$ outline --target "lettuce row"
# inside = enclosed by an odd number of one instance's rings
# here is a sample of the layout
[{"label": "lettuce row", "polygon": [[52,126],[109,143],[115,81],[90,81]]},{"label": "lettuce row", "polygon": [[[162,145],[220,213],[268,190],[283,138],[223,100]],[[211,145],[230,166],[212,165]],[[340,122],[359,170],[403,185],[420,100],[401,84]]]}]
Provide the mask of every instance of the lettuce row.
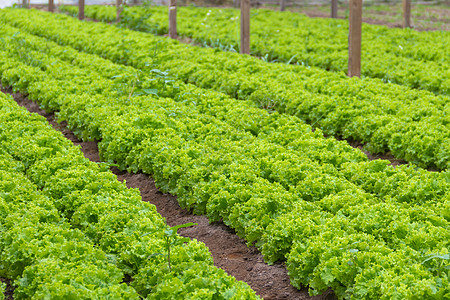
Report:
[{"label": "lettuce row", "polygon": [[[0,139],[2,146],[0,154],[0,251],[0,276],[16,280],[15,298],[53,298],[64,297],[86,299],[92,297],[116,299],[139,299],[135,290],[122,283],[123,273],[110,262],[106,254],[100,249],[94,248],[92,242],[86,238],[80,230],[71,227],[65,218],[60,215],[52,200],[45,196],[40,190],[26,175],[27,168],[32,166],[31,162],[38,155],[50,155],[58,151],[62,155],[68,155],[67,143],[61,142],[62,138],[51,132],[41,118],[30,116],[11,99],[2,94],[0,97],[1,107],[0,111],[1,129]],[[21,149],[11,149],[12,144],[21,142],[26,144],[31,135],[35,135],[34,142]],[[51,141],[60,139],[55,144]],[[24,161],[19,160],[24,157]]]},{"label": "lettuce row", "polygon": [[[2,81],[28,92],[44,106],[60,106],[61,115],[88,137],[102,138],[99,147],[105,159],[119,162],[122,166],[152,174],[163,190],[178,194],[181,204],[206,213],[213,219],[222,219],[250,242],[256,241],[269,261],[286,258],[294,285],[309,284],[315,294],[329,286],[333,287],[339,297],[395,297],[414,298],[410,290],[421,296],[440,298],[448,292],[448,273],[437,260],[422,262],[435,253],[445,254],[448,247],[448,173],[429,173],[408,168],[393,169],[384,162],[348,162],[335,165],[348,172],[341,172],[330,163],[321,163],[301,153],[309,144],[302,142],[302,136],[298,131],[291,146],[286,142],[291,125],[267,135],[260,134],[256,137],[247,133],[237,131],[223,123],[197,112],[194,106],[164,98],[151,96],[130,98],[119,91],[114,83],[54,58],[50,64],[43,55],[30,59],[10,52],[0,60]],[[376,180],[374,186],[361,184],[365,177],[351,177],[353,168],[371,168],[367,177]],[[399,190],[402,197],[385,195],[385,181]],[[346,261],[350,252],[355,262],[350,261],[349,269],[331,268]],[[372,277],[372,287],[368,288],[365,284],[370,273]],[[439,189],[433,193],[430,187]],[[368,193],[355,184],[360,184]]]},{"label": "lettuce row", "polygon": [[[450,159],[450,139],[448,111],[450,108],[447,96],[436,96],[428,92],[412,90],[401,86],[384,84],[374,80],[349,79],[342,75],[304,67],[265,63],[251,57],[182,45],[174,41],[99,24],[88,24],[60,15],[54,16],[39,12],[25,12],[20,15],[12,10],[1,14],[0,21],[18,25],[21,29],[52,39],[60,44],[72,46],[79,50],[105,57],[117,63],[134,66],[148,73],[156,66],[159,70],[169,69],[171,74],[186,82],[194,83],[198,86],[223,92],[239,99],[253,100],[258,106],[293,115],[322,129],[326,135],[341,136],[366,143],[366,148],[375,153],[390,151],[397,157],[424,167],[448,168]],[[70,26],[71,30],[61,30],[59,25]],[[26,19],[22,14],[29,14]]]},{"label": "lettuce row", "polygon": [[[379,78],[386,82],[391,82],[443,94],[450,94],[450,73],[448,73],[449,58],[446,53],[450,43],[450,36],[446,31],[426,32],[418,32],[413,30],[395,29],[374,25],[363,24],[362,46],[363,50],[362,65],[362,75],[366,77]],[[335,72],[347,72],[347,54],[348,22],[343,20],[311,18],[295,13],[259,9],[251,11],[251,53],[264,58],[267,61],[297,63],[302,65],[318,67]],[[177,30],[180,37],[188,37],[201,44],[223,50],[239,51],[239,11],[234,9],[218,8],[180,7],[177,9],[179,20]],[[121,24],[132,29],[162,35],[168,33],[168,16],[165,7],[126,7],[122,13]],[[87,17],[103,21],[114,22],[116,18],[116,9],[112,6],[87,6],[85,13]],[[77,7],[63,7],[61,9],[73,15],[77,15]],[[270,27],[266,21],[270,19]]]},{"label": "lettuce row", "polygon": [[[257,134],[259,138],[289,148],[298,152],[290,152],[291,162],[295,164],[295,159],[303,159],[305,155],[309,159],[323,164],[328,163],[339,169],[345,162],[357,162],[368,161],[362,153],[332,139],[322,139],[320,132],[311,133],[307,126],[299,124],[298,120],[276,114],[269,114],[263,110],[258,110],[250,106],[240,107],[246,103],[223,99],[224,97],[213,93],[205,94],[212,98],[208,99],[197,89],[190,89],[182,84],[178,86],[179,92],[176,98],[185,105],[190,104],[195,105],[189,109],[196,110],[194,117],[204,119],[204,123],[209,124],[214,123],[218,126],[217,122],[210,118],[206,118],[203,114],[206,114],[217,117],[239,129],[244,129]],[[113,72],[114,64],[101,59],[94,60],[92,56],[82,55],[76,56],[72,53],[68,59],[72,64],[57,63],[57,59],[45,61],[43,55],[38,59],[48,72],[51,64],[59,74],[76,74],[76,78],[88,76],[99,76],[95,82],[91,78],[92,86],[86,85],[83,79],[82,84],[87,90],[94,91],[100,87],[102,91],[117,96],[117,91],[114,87],[116,83],[111,80],[102,79],[95,69],[108,70],[112,73],[105,77],[110,77]],[[69,112],[60,112],[60,117],[64,115],[71,119],[73,124],[82,127],[90,126],[94,128],[93,132],[84,131],[79,133],[86,138],[101,138],[95,124],[96,120],[75,112],[79,109],[75,106],[70,108]],[[392,195],[404,193],[409,190],[404,187],[399,188],[395,183],[398,179],[391,174],[400,175],[404,172],[390,172],[385,162],[380,163],[373,168],[380,168],[380,175],[384,173],[382,186]],[[408,177],[402,176],[402,181],[407,181],[410,176],[423,182],[430,178],[443,175],[424,172],[407,168]],[[138,98],[126,99],[131,101],[137,111],[132,113],[130,108],[126,109],[133,114],[137,114],[139,110],[145,110],[144,106],[154,106],[154,103],[146,103],[145,99]],[[238,123],[239,119],[250,117],[242,112],[241,108],[250,110],[252,114],[250,130],[247,123]],[[70,52],[68,47],[61,48],[50,43],[48,48],[58,54],[62,51],[66,55]],[[360,179],[357,183],[369,192],[378,194],[383,192],[362,184]],[[170,107],[170,111],[178,111],[177,115],[186,116],[190,113],[185,109]],[[83,61],[82,65],[88,64],[91,68],[87,73],[73,65]],[[9,40],[5,48],[11,47],[14,51],[20,48],[13,40]],[[54,83],[54,87],[64,84],[66,89],[81,91],[79,87],[68,88],[67,83],[61,82]],[[98,104],[104,106],[116,105],[112,99]],[[32,43],[27,43],[26,47],[28,54],[33,47]],[[291,180],[282,184],[287,187],[296,183]],[[359,164],[358,168],[370,168],[370,165]],[[351,178],[353,169],[349,169],[347,179]],[[122,66],[116,66],[116,71],[123,71]],[[42,105],[52,107],[46,102],[40,101]],[[328,168],[327,172],[338,173],[331,168]],[[416,199],[421,203],[429,200],[421,199]],[[168,113],[161,110],[160,116]],[[228,127],[229,134],[235,135],[239,133],[232,133]],[[27,40],[33,40],[31,36],[26,36]],[[277,181],[282,182],[283,179],[278,176]],[[33,71],[37,77],[40,71]],[[349,165],[346,169],[356,167],[353,165]],[[161,90],[162,86],[152,86]],[[168,98],[162,101],[173,101]],[[64,82],[74,82],[73,79]],[[41,94],[36,92],[36,98]],[[79,100],[80,104],[86,100]],[[59,104],[52,104],[57,108]],[[112,110],[106,107],[105,111]],[[413,184],[412,179],[408,186]],[[413,202],[414,197],[409,196]],[[38,53],[32,52],[37,57]],[[141,126],[140,121],[136,125]],[[252,138],[248,134],[246,138]],[[14,82],[12,84],[19,88]],[[97,114],[102,115],[99,110]],[[14,76],[13,73],[7,76]],[[297,138],[301,134],[301,139]],[[37,61],[36,57],[33,62]],[[241,134],[241,138],[245,137]]]},{"label": "lettuce row", "polygon": [[[248,299],[257,298],[245,283],[239,282],[214,266],[210,254],[204,245],[195,241],[189,241],[186,245],[184,239],[176,236],[171,251],[171,269],[169,269],[165,255],[167,251],[164,232],[167,228],[153,205],[142,202],[138,190],[128,189],[106,169],[88,161],[76,147],[49,126],[44,118],[30,114],[8,97],[0,95],[2,103],[0,113],[1,140],[2,145],[0,179],[1,237],[0,275],[16,280],[15,297],[93,299],[91,298],[137,299],[145,295],[148,299],[200,297],[217,297],[221,299]],[[122,282],[125,274],[133,279],[129,286]]]},{"label": "lettuce row", "polygon": [[[236,101],[220,93],[199,88],[192,85],[176,82],[167,85],[167,80],[157,80],[156,78],[143,76],[138,79],[144,83],[142,87],[156,91],[159,97],[169,97],[176,101],[188,106],[190,110],[195,111],[196,118],[206,115],[215,119],[208,118],[204,122],[209,124],[218,119],[234,128],[248,132],[252,135],[267,139],[276,144],[283,145],[289,143],[292,148],[298,134],[302,136],[301,143],[308,143],[308,147],[302,146],[302,154],[306,154],[310,159],[323,163],[332,163],[336,168],[346,162],[352,161],[359,162],[368,160],[362,152],[351,147],[345,142],[332,139],[324,139],[321,130],[312,131],[310,127],[300,122],[297,118],[268,112],[257,108],[252,101]],[[138,70],[131,67],[121,66],[95,56],[77,52],[73,48],[59,46],[54,43],[32,35],[17,32],[17,27],[3,26],[1,33],[5,34],[3,47],[15,55],[11,59],[16,60],[18,56],[27,64],[38,67],[42,70],[55,72],[53,77],[63,81],[69,74],[76,77],[76,84],[83,85],[91,92],[96,92],[108,93],[112,98],[130,94],[128,90],[123,90],[120,86],[127,86],[130,90]],[[139,105],[140,109],[145,105],[149,105],[144,99],[132,97],[126,100],[135,105]],[[78,132],[83,137],[89,139],[100,139],[97,129],[95,132]],[[61,101],[54,102],[40,103],[48,109],[53,110],[60,108]],[[64,84],[66,89],[81,91],[78,87],[68,87],[67,83],[59,82],[57,86]],[[23,89],[22,83],[14,81],[10,83],[17,89]],[[93,124],[96,120],[88,120],[82,117],[77,118]],[[109,106],[110,101],[101,104]],[[185,116],[188,112],[184,111],[181,115]],[[5,69],[9,62],[5,60]],[[90,84],[94,79],[96,84]],[[77,127],[86,127],[81,124]],[[65,113],[70,117],[71,113]]]}]

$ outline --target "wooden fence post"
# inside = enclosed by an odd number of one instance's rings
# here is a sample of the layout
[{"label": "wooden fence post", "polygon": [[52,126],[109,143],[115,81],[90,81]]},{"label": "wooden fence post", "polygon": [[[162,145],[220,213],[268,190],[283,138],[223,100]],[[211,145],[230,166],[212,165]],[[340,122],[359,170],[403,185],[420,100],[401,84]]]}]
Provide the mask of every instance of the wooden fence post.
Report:
[{"label": "wooden fence post", "polygon": [[78,16],[79,20],[84,20],[85,16],[84,12],[85,4],[85,0],[78,0],[79,10]]},{"label": "wooden fence post", "polygon": [[349,41],[348,50],[349,57],[348,60],[348,76],[351,77],[355,76],[360,77],[361,75],[361,35],[362,27],[362,0],[350,0],[349,3],[350,8],[349,11],[349,36],[348,43]]},{"label": "wooden fence post", "polygon": [[50,12],[54,12],[54,0],[49,0],[48,3],[48,11]]},{"label": "wooden fence post", "polygon": [[403,28],[407,28],[411,27],[411,0],[403,0]]},{"label": "wooden fence post", "polygon": [[240,53],[243,54],[250,54],[250,0],[240,0],[241,4],[241,21],[240,38],[241,42],[240,47]]},{"label": "wooden fence post", "polygon": [[284,11],[285,9],[286,4],[286,0],[280,0],[280,11]]},{"label": "wooden fence post", "polygon": [[331,18],[337,18],[338,16],[338,0],[331,0]]},{"label": "wooden fence post", "polygon": [[176,17],[176,4],[177,6],[176,0],[169,0],[169,38],[175,39],[177,38]]},{"label": "wooden fence post", "polygon": [[122,10],[122,0],[116,0],[116,22],[119,23],[120,21],[120,17]]}]

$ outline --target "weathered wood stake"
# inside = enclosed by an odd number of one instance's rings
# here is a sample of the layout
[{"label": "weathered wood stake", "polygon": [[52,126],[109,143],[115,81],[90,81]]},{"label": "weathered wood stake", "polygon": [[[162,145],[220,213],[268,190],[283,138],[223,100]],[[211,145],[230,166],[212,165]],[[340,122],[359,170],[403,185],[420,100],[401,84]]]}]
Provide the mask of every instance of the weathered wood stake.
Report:
[{"label": "weathered wood stake", "polygon": [[54,0],[49,0],[48,5],[48,11],[50,12],[54,12]]},{"label": "weathered wood stake", "polygon": [[119,23],[120,21],[120,17],[122,10],[122,0],[116,0],[116,22]]},{"label": "weathered wood stake", "polygon": [[78,16],[79,20],[84,20],[85,16],[84,12],[85,4],[85,0],[78,0],[79,10]]},{"label": "weathered wood stake", "polygon": [[250,0],[241,0],[241,24],[240,37],[241,41],[240,49],[240,53],[245,54],[250,54]]},{"label": "weathered wood stake", "polygon": [[361,75],[361,47],[362,13],[362,0],[350,0],[349,3],[350,8],[349,11],[349,36],[348,43],[349,41],[348,50],[349,57],[348,62],[348,76],[351,77],[355,76],[360,77]]},{"label": "weathered wood stake", "polygon": [[176,19],[176,0],[169,0],[169,38],[176,39],[177,37],[177,31],[176,24],[177,26]]},{"label": "weathered wood stake", "polygon": [[280,11],[284,11],[285,9],[286,4],[286,0],[280,0]]},{"label": "weathered wood stake", "polygon": [[337,18],[338,16],[338,0],[331,0],[331,18]]},{"label": "weathered wood stake", "polygon": [[403,0],[403,26],[404,28],[408,28],[411,27],[411,0]]}]

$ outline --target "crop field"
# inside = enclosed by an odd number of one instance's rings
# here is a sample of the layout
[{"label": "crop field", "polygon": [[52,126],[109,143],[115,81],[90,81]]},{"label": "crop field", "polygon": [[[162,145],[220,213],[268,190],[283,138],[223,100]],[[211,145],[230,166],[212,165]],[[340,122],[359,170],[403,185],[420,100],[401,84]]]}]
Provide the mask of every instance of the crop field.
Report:
[{"label": "crop field", "polygon": [[[311,296],[331,292],[338,299],[450,299],[450,81],[449,32],[421,32],[366,25],[362,30],[373,39],[368,45],[363,79],[345,77],[344,45],[339,43],[347,29],[344,20],[318,20],[291,13],[254,10],[253,56],[233,53],[236,48],[236,11],[229,9],[180,8],[179,34],[205,46],[190,45],[160,36],[167,31],[167,8],[125,8],[120,26],[99,22],[80,21],[70,16],[18,8],[0,9],[0,85],[37,103],[82,140],[96,142],[102,163],[93,162],[43,118],[18,105],[11,96],[0,92],[0,280],[0,298],[23,299],[260,299],[254,288],[217,267],[206,244],[177,234],[179,228],[198,226],[192,222],[171,227],[151,203],[142,201],[141,193],[118,180],[111,170],[150,175],[161,192],[176,196],[179,205],[193,213],[207,216],[210,222],[221,222],[263,255],[265,262],[287,268],[291,285],[300,290],[307,288]],[[109,22],[115,18],[115,7],[86,7],[86,17]],[[348,143],[356,142],[373,154],[387,154],[406,163],[395,167],[387,160],[370,160],[366,153]],[[265,18],[272,21],[270,31],[262,25]],[[301,22],[311,24],[307,35]],[[335,30],[325,42],[318,41]],[[279,295],[276,299],[297,298]],[[77,14],[72,7],[62,9]]]},{"label": "crop field", "polygon": [[[450,45],[450,35],[444,31],[417,32],[411,29],[407,30],[363,24],[362,47],[363,51],[361,72],[364,77],[379,78],[386,82],[396,83],[441,94],[450,94],[450,56],[448,52]],[[251,12],[251,54],[261,57],[263,60],[319,67],[326,70],[346,73],[347,67],[348,21],[336,19],[309,18],[301,14],[258,9]],[[239,11],[235,9],[225,9],[186,7],[179,7],[178,12],[179,23],[177,30],[180,37],[187,37],[198,43],[221,49],[239,52]],[[165,7],[128,7],[123,11],[122,24],[132,29],[164,35],[168,30],[168,15]],[[89,6],[86,10],[86,16],[97,20],[116,21],[116,8],[112,6]],[[77,14],[77,7],[63,7],[63,11],[67,11]]]},{"label": "crop field", "polygon": [[[35,14],[36,22],[24,17],[22,12],[9,13],[7,17],[11,23],[32,33],[43,36],[58,43],[71,46],[88,53],[99,55],[120,64],[132,66],[138,70],[152,69],[151,65],[157,65],[158,69],[166,70],[170,76],[206,89],[212,89],[226,94],[233,98],[253,101],[259,107],[295,116],[316,128],[320,128],[328,136],[354,140],[364,144],[366,149],[372,153],[383,153],[389,151],[397,158],[425,167],[447,169],[450,165],[450,100],[449,94],[437,95],[428,91],[413,89],[406,86],[384,83],[377,79],[366,78],[362,80],[348,77],[341,73],[328,72],[321,69],[297,65],[271,64],[256,58],[209,48],[194,47],[164,38],[135,31],[98,24],[83,24],[76,22],[69,22],[63,15],[54,19],[55,24],[50,24],[45,14]],[[71,29],[64,32],[59,31],[60,25]],[[435,74],[436,78],[446,78],[442,75]],[[444,50],[443,56],[449,56]],[[96,38],[92,39],[93,31]]]},{"label": "crop field", "polygon": [[[224,298],[257,299],[254,293],[244,282],[239,282],[214,266],[207,248],[201,243],[183,239],[174,232],[174,228],[168,228],[154,206],[142,201],[138,190],[128,189],[108,169],[86,159],[78,148],[51,127],[43,117],[29,114],[27,110],[18,106],[10,97],[0,93],[1,146],[0,191],[1,234],[0,277],[16,280],[14,299],[138,299],[145,295],[149,299],[188,298],[203,298],[217,294]],[[126,275],[134,279],[129,286],[122,281]],[[166,261],[167,251],[171,251],[170,265]]]}]

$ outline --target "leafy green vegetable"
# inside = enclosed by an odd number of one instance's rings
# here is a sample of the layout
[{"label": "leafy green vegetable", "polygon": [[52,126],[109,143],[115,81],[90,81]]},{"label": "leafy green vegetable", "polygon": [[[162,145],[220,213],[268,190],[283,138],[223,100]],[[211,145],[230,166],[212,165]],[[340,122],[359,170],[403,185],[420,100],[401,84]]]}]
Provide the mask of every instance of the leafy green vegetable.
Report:
[{"label": "leafy green vegetable", "polygon": [[0,283],[0,300],[4,300],[5,299],[6,285],[5,283],[1,282]]},{"label": "leafy green vegetable", "polygon": [[[448,269],[439,267],[433,260],[422,263],[429,255],[448,252],[450,237],[450,172],[433,173],[411,166],[394,168],[385,161],[369,161],[362,152],[334,139],[324,138],[320,130],[314,131],[296,117],[260,109],[251,101],[238,101],[218,92],[203,89],[178,81],[172,82],[155,63],[139,76],[143,88],[158,88],[158,95],[129,96],[129,89],[136,79],[137,69],[122,64],[125,56],[117,54],[118,64],[92,54],[87,54],[28,33],[15,34],[18,28],[3,26],[0,53],[0,75],[2,81],[26,93],[48,110],[59,110],[58,115],[82,138],[99,140],[100,155],[108,163],[116,163],[120,168],[151,174],[162,191],[176,194],[180,205],[208,215],[211,220],[222,220],[248,241],[261,249],[267,261],[285,260],[294,286],[309,284],[312,293],[318,293],[331,286],[341,298],[431,298],[444,298],[449,294]],[[152,213],[143,217],[140,211],[152,211],[136,194],[114,181],[109,173],[92,171],[89,163],[82,163],[77,156],[71,159],[47,156],[59,149],[45,139],[38,139],[40,147],[28,146],[30,138],[41,136],[30,129],[21,135],[2,126],[0,141],[9,136],[17,136],[16,142],[2,143],[4,150],[20,157],[27,174],[46,196],[53,199],[61,217],[70,220],[72,226],[106,253],[108,258],[126,274],[135,274],[132,285],[141,296],[165,297],[170,293],[180,296],[183,291],[194,297],[217,295],[245,298],[249,290],[239,289],[240,284],[228,277],[223,279],[218,271],[208,280],[197,280],[213,270],[208,252],[198,243],[171,246],[170,270],[167,261],[167,242],[164,238],[165,224]],[[99,27],[114,41],[119,29],[99,24],[79,23],[64,16],[50,16],[51,21],[59,18],[79,27],[76,32]],[[69,39],[67,31],[53,23],[59,34],[74,46],[84,39]],[[105,42],[101,51],[111,54],[123,50]],[[94,45],[86,42],[83,47],[95,49]],[[204,282],[204,288],[195,288],[199,282]],[[21,165],[10,165],[19,170]],[[198,270],[194,274],[186,269]],[[47,158],[36,160],[45,154]]]},{"label": "leafy green vegetable", "polygon": [[[362,75],[366,77],[379,78],[385,82],[390,82],[448,95],[450,91],[449,57],[446,53],[450,42],[450,35],[446,31],[423,32],[407,29],[388,28],[384,26],[363,24],[362,35]],[[252,28],[251,33],[251,53],[260,57],[265,61],[312,66],[335,72],[347,72],[348,21],[337,19],[310,18],[302,14],[261,9],[253,9],[251,13]],[[176,9],[180,20],[177,27],[177,33],[182,37],[187,37],[205,46],[235,52],[239,47],[239,10],[224,8],[206,8],[189,6]],[[120,25],[136,30],[162,35],[168,33],[168,16],[165,8],[156,6],[146,7],[133,7],[123,9]],[[107,22],[113,22],[116,18],[116,9],[112,6],[88,6],[85,11],[87,17]],[[77,14],[77,6],[63,6],[62,10],[73,15]],[[266,21],[270,19],[270,26]]]},{"label": "leafy green vegetable", "polygon": [[[19,107],[11,97],[0,94],[0,140],[2,145],[0,158],[0,276],[14,280],[16,298],[83,299],[101,298],[116,299],[139,299],[144,295],[150,298],[159,296],[157,290],[164,290],[176,281],[180,290],[175,294],[182,298],[194,297],[199,290],[208,289],[217,299],[257,299],[256,295],[245,283],[239,282],[213,266],[212,258],[204,244],[181,237],[176,233],[176,228],[166,226],[163,219],[156,211],[154,206],[142,201],[138,190],[129,189],[107,169],[86,159],[77,147],[50,126],[45,119]],[[171,268],[163,261],[146,259],[154,252],[168,253],[166,243],[170,236]],[[184,277],[185,272],[190,270],[192,264],[196,265],[198,290],[189,290],[191,278]],[[124,281],[125,275],[142,279],[128,286]],[[149,267],[156,271],[153,275],[146,272]],[[219,288],[208,282],[222,282]],[[144,232],[153,232],[152,237],[145,237]],[[146,281],[145,290],[140,287],[142,280]]]},{"label": "leafy green vegetable", "polygon": [[[63,15],[54,16],[41,12],[23,12],[19,10],[7,10],[0,14],[0,22],[19,26],[21,30],[51,39],[61,45],[68,45],[86,53],[95,54],[121,64],[132,66],[155,80],[143,85],[144,89],[156,89],[159,94],[173,98],[179,94],[176,88],[168,87],[166,73],[184,82],[225,93],[234,98],[252,101],[262,108],[292,115],[323,130],[326,135],[352,139],[364,143],[367,150],[373,153],[391,152],[394,156],[424,167],[448,168],[450,160],[449,99],[447,91],[437,96],[430,92],[412,89],[405,86],[384,83],[377,79],[366,78],[362,80],[306,66],[266,63],[256,58],[212,49],[189,46],[167,39],[104,24],[80,22]],[[448,80],[447,73],[443,69],[441,79]],[[134,78],[137,70],[133,69],[128,78]],[[133,84],[129,83],[127,89],[129,94]],[[401,62],[402,71],[408,63]],[[155,74],[154,69],[161,73]]]}]

